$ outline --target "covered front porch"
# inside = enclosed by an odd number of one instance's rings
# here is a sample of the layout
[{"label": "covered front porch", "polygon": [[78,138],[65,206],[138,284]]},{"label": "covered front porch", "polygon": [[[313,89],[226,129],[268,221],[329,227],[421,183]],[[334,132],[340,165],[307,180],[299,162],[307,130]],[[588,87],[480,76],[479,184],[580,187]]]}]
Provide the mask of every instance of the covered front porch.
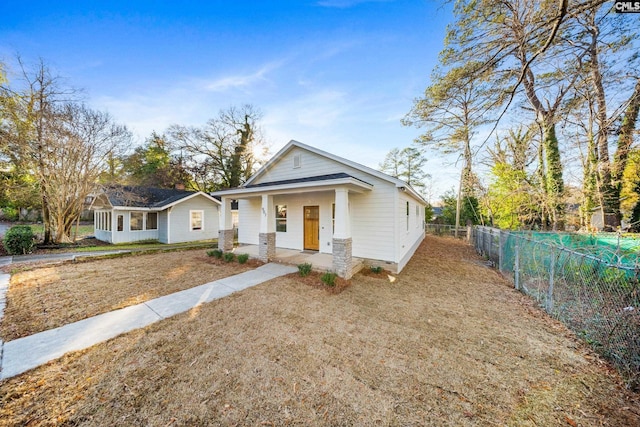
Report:
[{"label": "covered front porch", "polygon": [[372,190],[372,185],[345,174],[335,174],[296,180],[273,182],[218,192],[222,202],[219,233],[219,248],[226,251],[233,249],[233,229],[231,221],[231,200],[239,200],[239,243],[247,244],[245,252],[266,262],[279,261],[291,264],[311,263],[317,270],[330,270],[344,278],[350,278],[362,262],[352,256],[352,240],[350,194],[358,194]]}]

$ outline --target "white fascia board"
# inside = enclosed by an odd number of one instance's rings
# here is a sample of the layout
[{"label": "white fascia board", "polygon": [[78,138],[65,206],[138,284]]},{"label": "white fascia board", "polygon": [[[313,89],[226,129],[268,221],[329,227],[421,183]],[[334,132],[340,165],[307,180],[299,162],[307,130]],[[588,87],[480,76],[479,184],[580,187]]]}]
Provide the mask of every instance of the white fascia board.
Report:
[{"label": "white fascia board", "polygon": [[116,211],[158,211],[158,209],[145,207],[139,207],[119,206],[113,206],[112,210]]},{"label": "white fascia board", "polygon": [[198,191],[186,197],[180,199],[171,203],[157,207],[157,209],[162,210],[169,208],[193,198],[199,195],[201,195],[213,202],[215,202],[219,207],[222,203],[210,195],[201,191]]},{"label": "white fascia board", "polygon": [[426,206],[427,204],[426,200],[409,185],[405,183],[405,184],[401,186],[397,186],[397,187],[400,191],[404,191],[410,195],[422,204]]},{"label": "white fascia board", "polygon": [[286,184],[267,186],[263,186],[248,188],[239,188],[219,191],[211,194],[221,196],[230,197],[263,194],[280,194],[310,191],[332,190],[338,187],[347,186],[351,190],[355,192],[361,192],[373,190],[373,185],[364,182],[353,178],[340,178],[340,179]]}]

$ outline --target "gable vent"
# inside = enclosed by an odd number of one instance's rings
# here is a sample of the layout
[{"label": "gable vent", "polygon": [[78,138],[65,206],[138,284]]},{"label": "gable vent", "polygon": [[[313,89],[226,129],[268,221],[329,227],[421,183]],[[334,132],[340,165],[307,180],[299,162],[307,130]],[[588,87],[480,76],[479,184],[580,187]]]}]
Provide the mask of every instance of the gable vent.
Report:
[{"label": "gable vent", "polygon": [[300,168],[301,166],[301,154],[297,154],[293,156],[293,168]]}]

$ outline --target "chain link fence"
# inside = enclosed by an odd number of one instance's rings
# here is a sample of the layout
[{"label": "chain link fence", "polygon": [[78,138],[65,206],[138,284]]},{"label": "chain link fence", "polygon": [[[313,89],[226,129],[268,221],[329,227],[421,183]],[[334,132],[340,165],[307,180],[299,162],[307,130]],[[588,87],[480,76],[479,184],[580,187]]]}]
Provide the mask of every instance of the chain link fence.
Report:
[{"label": "chain link fence", "polygon": [[640,268],[637,262],[633,265],[612,264],[596,256],[578,251],[547,241],[542,241],[529,237],[524,233],[504,231],[487,227],[474,227],[472,242],[477,252],[488,258],[503,274],[513,278],[515,288],[531,296],[550,314],[564,323],[616,366],[627,382],[629,387],[636,390],[640,389],[640,290],[639,286]]}]

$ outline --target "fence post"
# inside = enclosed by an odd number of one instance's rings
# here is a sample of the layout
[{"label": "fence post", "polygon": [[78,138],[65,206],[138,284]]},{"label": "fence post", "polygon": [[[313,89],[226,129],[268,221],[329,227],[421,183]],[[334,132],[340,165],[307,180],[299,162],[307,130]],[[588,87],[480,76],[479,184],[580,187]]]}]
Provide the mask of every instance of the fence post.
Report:
[{"label": "fence post", "polygon": [[515,251],[514,272],[514,282],[515,288],[516,290],[520,290],[520,286],[519,267],[520,262],[519,257],[520,259],[520,254],[519,239],[516,238],[515,245]]},{"label": "fence post", "polygon": [[498,269],[502,274],[503,270],[502,260],[503,258],[503,231],[499,230],[498,234],[499,236],[498,257]]},{"label": "fence post", "polygon": [[547,296],[547,301],[546,308],[548,313],[552,313],[554,308],[553,301],[553,296],[555,272],[555,247],[551,247],[551,260],[549,280],[549,286]]}]

